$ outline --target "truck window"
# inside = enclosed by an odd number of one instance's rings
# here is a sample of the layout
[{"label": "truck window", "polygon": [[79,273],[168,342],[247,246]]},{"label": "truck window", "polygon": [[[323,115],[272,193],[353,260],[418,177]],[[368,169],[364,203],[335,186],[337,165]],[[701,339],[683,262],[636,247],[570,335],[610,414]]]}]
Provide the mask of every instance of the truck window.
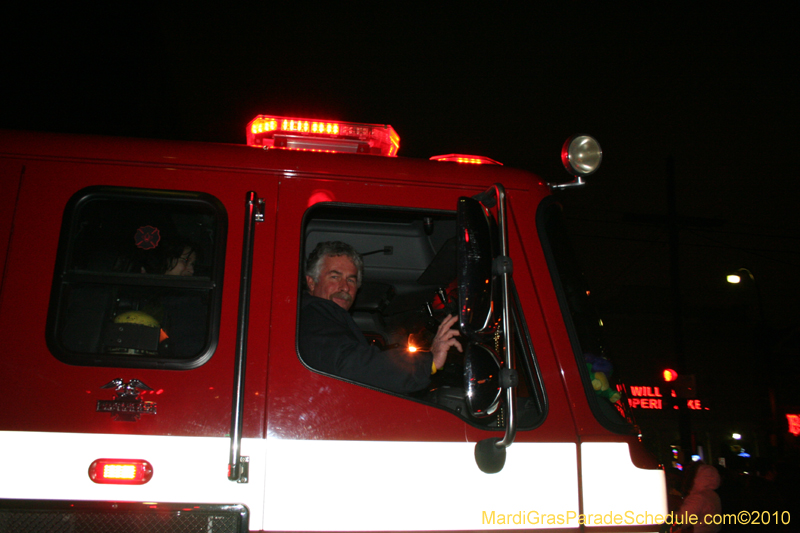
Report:
[{"label": "truck window", "polygon": [[[458,300],[456,277],[456,212],[403,210],[376,207],[372,208],[319,204],[307,211],[304,223],[303,255],[300,259],[299,292],[299,321],[303,316],[303,299],[308,291],[304,271],[307,258],[320,242],[340,241],[350,244],[362,255],[364,266],[363,280],[349,311],[361,335],[375,348],[372,352],[391,357],[411,360],[428,350],[441,320],[448,314],[457,316]],[[479,418],[470,414],[465,401],[464,355],[451,348],[445,366],[430,377],[430,382],[418,390],[397,392],[380,379],[373,382],[369,376],[358,377],[345,371],[345,376],[330,367],[324,369],[326,356],[335,357],[334,353],[304,353],[304,346],[314,352],[312,341],[298,338],[298,355],[310,370],[392,393],[450,411],[475,426],[500,430],[504,428],[503,403],[495,412]],[[543,390],[525,325],[516,329],[515,352],[520,378],[518,390],[519,429],[531,429],[540,424],[544,417]],[[516,320],[524,324],[520,306],[515,306]]]},{"label": "truck window", "polygon": [[583,380],[590,407],[598,420],[609,429],[622,433],[630,433],[632,417],[624,401],[620,401],[622,393],[616,387],[618,372],[611,360],[603,340],[602,321],[594,306],[581,268],[571,247],[561,213],[561,206],[549,197],[541,204],[537,213],[539,232],[564,319]]},{"label": "truck window", "polygon": [[211,356],[216,346],[221,296],[227,218],[223,205],[211,196],[199,193],[104,187],[91,187],[78,192],[69,201],[64,211],[56,266],[52,287],[47,329],[48,346],[55,357],[68,364],[98,366],[186,369],[201,365]]}]

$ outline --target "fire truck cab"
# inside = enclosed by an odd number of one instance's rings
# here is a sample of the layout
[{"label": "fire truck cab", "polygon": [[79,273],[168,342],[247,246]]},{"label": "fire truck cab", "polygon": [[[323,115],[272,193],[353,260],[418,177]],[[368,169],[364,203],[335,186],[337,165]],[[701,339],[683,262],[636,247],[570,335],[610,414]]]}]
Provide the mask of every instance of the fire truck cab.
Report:
[{"label": "fire truck cab", "polygon": [[[531,173],[504,167],[492,159],[454,154],[422,160],[397,157],[400,139],[391,126],[261,116],[247,126],[247,146],[15,132],[0,132],[0,264],[2,268],[0,386],[0,531],[377,531],[519,529],[657,531],[667,512],[663,469],[646,453],[612,381],[597,318],[570,248],[553,188]],[[363,256],[363,280],[349,314],[375,354],[412,359],[424,357],[438,325],[447,314],[457,316],[460,345],[421,390],[402,392],[315,368],[298,348],[307,259],[318,242],[348,242]],[[601,151],[590,137],[577,137],[566,142],[562,157],[579,183],[599,165]]]}]

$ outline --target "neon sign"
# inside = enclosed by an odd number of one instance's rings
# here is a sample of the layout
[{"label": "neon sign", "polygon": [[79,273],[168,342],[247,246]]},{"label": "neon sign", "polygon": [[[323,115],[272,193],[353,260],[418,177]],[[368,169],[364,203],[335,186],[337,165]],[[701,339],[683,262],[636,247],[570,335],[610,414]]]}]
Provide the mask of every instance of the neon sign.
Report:
[{"label": "neon sign", "polygon": [[[663,396],[659,387],[641,386],[629,386],[627,402],[631,408],[658,410],[664,409]],[[701,400],[697,399],[688,399],[685,404],[689,409],[696,410],[710,410],[709,408],[702,405]],[[797,423],[798,431],[800,434],[800,415],[791,415],[797,417]],[[617,389],[622,392],[626,388],[622,385],[617,385]],[[679,405],[673,405],[673,409],[678,409]],[[674,390],[670,396],[676,397]],[[667,403],[667,408],[671,403]]]},{"label": "neon sign", "polygon": [[800,415],[794,414],[786,414],[787,419],[788,423],[788,431],[796,436],[800,435]]}]

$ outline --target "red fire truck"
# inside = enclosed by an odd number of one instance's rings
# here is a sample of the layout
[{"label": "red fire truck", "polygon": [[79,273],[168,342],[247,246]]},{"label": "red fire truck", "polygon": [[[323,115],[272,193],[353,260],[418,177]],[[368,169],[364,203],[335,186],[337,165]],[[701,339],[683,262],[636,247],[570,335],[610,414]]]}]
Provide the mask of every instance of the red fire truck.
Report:
[{"label": "red fire truck", "polygon": [[[247,127],[247,146],[15,132],[0,132],[0,264],[2,268],[0,386],[0,531],[353,531],[526,529],[656,531],[667,510],[663,470],[642,448],[635,428],[610,384],[598,320],[569,247],[553,187],[529,172],[507,168],[488,158],[453,154],[424,160],[397,157],[399,138],[392,126],[258,116]],[[297,349],[306,257],[320,241],[346,241],[364,255],[363,283],[350,313],[367,340],[379,349],[419,358],[445,314],[457,314],[463,353],[454,350],[424,390],[400,394],[314,369]],[[578,136],[567,141],[562,156],[577,185],[598,167],[602,153],[592,137]]]}]

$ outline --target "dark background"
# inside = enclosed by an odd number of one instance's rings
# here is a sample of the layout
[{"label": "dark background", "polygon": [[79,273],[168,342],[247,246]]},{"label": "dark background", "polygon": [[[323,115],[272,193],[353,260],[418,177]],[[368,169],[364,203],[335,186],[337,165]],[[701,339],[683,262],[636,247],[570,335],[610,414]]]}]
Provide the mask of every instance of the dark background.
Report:
[{"label": "dark background", "polygon": [[[618,361],[619,377],[630,384],[658,385],[659,371],[669,364],[697,375],[699,395],[711,410],[700,415],[709,447],[717,448],[715,432],[753,431],[766,447],[764,419],[786,424],[782,412],[797,412],[799,268],[800,264],[797,153],[794,75],[798,69],[798,39],[788,14],[752,5],[739,9],[728,3],[701,8],[640,8],[633,4],[559,2],[557,7],[496,8],[489,3],[464,2],[439,5],[340,3],[329,6],[264,2],[252,7],[141,3],[84,7],[16,7],[3,16],[0,57],[4,89],[1,128],[237,143],[245,143],[245,124],[259,113],[392,124],[401,137],[400,156],[424,157],[455,152],[482,155],[538,173],[547,181],[567,180],[559,159],[561,144],[571,133],[592,133],[604,147],[604,165],[585,187],[560,193],[590,283],[607,327],[609,352]],[[667,160],[673,161],[678,215],[684,358],[675,342],[667,215]],[[726,285],[723,275],[742,266],[751,270],[758,284]],[[766,400],[769,385],[777,392],[777,409],[772,415]],[[658,412],[653,424],[667,429],[675,421]]]}]

